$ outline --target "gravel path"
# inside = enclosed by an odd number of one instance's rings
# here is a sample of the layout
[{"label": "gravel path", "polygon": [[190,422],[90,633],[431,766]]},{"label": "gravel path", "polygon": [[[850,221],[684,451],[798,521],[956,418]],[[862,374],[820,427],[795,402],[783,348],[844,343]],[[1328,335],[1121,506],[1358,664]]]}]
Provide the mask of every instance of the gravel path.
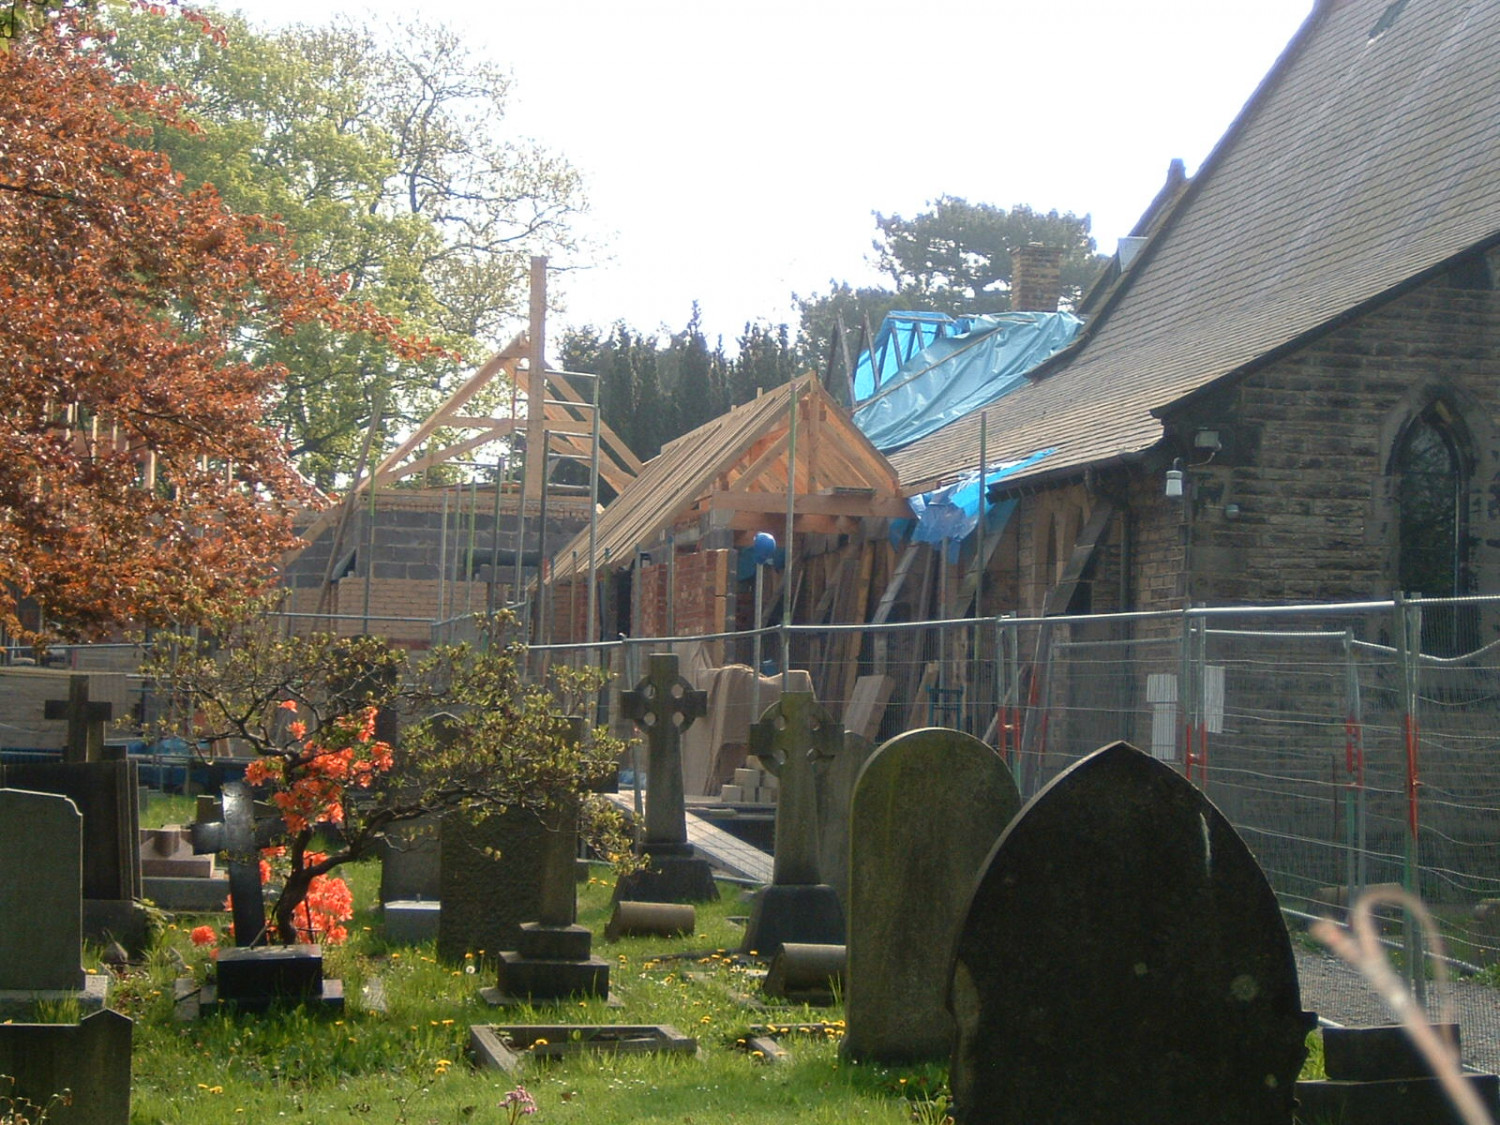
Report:
[{"label": "gravel path", "polygon": [[[1355,969],[1333,955],[1297,948],[1296,953],[1303,1008],[1317,1012],[1320,1017],[1345,1026],[1368,1026],[1392,1023],[1392,1018],[1387,1008]],[[1463,1060],[1466,1064],[1485,1071],[1500,1071],[1500,989],[1458,979],[1448,982],[1457,1012]],[[1437,1008],[1430,1003],[1430,1015],[1436,1016]]]}]

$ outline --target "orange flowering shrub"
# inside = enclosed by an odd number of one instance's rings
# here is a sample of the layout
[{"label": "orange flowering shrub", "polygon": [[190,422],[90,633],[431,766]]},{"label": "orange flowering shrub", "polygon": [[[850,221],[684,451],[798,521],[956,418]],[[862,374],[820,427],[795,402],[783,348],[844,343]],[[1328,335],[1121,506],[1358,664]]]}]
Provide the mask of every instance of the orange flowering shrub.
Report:
[{"label": "orange flowering shrub", "polygon": [[[275,875],[283,885],[267,928],[282,943],[343,940],[352,909],[348,886],[331,874],[340,864],[367,856],[395,824],[456,809],[478,817],[512,808],[546,809],[573,797],[613,771],[625,745],[603,733],[583,730],[567,714],[586,708],[603,677],[562,669],[554,684],[524,682],[518,649],[500,644],[436,648],[416,662],[372,637],[282,636],[263,619],[236,623],[210,645],[180,637],[163,637],[147,667],[182,702],[176,713],[197,716],[196,739],[233,738],[255,750],[244,777],[280,812],[282,832],[262,856],[263,879]],[[590,806],[585,831],[604,854],[631,853],[619,816]],[[406,715],[400,754],[377,734],[377,718],[387,708]],[[441,712],[449,713],[442,723],[423,721]]]}]

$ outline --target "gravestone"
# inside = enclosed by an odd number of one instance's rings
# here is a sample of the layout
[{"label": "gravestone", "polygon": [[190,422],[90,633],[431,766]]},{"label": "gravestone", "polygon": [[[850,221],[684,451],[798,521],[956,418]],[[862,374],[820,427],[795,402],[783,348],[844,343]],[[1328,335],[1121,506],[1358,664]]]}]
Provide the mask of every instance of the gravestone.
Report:
[{"label": "gravestone", "polygon": [[383,904],[406,901],[440,901],[440,867],[439,817],[424,816],[389,827],[378,844],[377,853],[382,863],[379,896]]},{"label": "gravestone", "polygon": [[842,747],[832,759],[821,764],[817,773],[817,797],[819,868],[823,881],[834,887],[847,920],[849,900],[850,812],[856,781],[865,763],[878,747],[867,738],[850,730],[845,726]]},{"label": "gravestone", "polygon": [[692,688],[679,674],[676,654],[650,654],[647,675],[634,689],[621,694],[621,712],[643,729],[648,747],[648,786],[645,803],[646,828],[641,848],[651,857],[650,868],[618,879],[613,899],[678,903],[717,900],[718,893],[708,861],[696,856],[687,836],[682,757],[682,734],[706,711],[706,693]]},{"label": "gravestone", "polygon": [[198,820],[190,828],[193,851],[199,854],[225,853],[226,859],[235,941],[237,947],[260,946],[266,943],[266,918],[264,894],[260,874],[260,850],[268,845],[283,826],[280,816],[257,816],[250,788],[242,782],[231,782],[222,787],[219,820]]},{"label": "gravestone", "polygon": [[0,764],[0,786],[63,795],[72,801],[84,820],[83,914],[85,938],[102,944],[116,939],[132,951],[145,948],[147,928],[146,915],[136,901],[143,895],[139,848],[139,771],[136,763],[126,760],[77,762],[25,762]]},{"label": "gravestone", "polygon": [[1314,1016],[1302,1011],[1293,950],[1274,895],[1263,873],[1232,826],[1198,789],[1167,765],[1121,741],[1076,762],[1036,795],[1002,833],[978,880],[955,947],[949,1000],[958,1031],[950,1067],[954,1119],[957,1123],[1108,1122],[1120,1125],[1291,1125],[1296,1083]]},{"label": "gravestone", "polygon": [[[514,999],[549,1000],[572,996],[607,997],[609,989],[609,965],[591,954],[592,931],[576,923],[578,831],[580,801],[577,793],[566,793],[539,814],[543,836],[541,863],[541,897],[538,920],[523,923],[517,948],[500,953],[498,985],[495,992],[485,997],[495,1003]],[[583,739],[584,727],[582,718],[570,718],[570,743],[576,746]]]},{"label": "gravestone", "polygon": [[[82,969],[82,818],[73,803],[60,795],[0,788],[0,1073],[15,1078],[14,1094],[41,1106],[65,1088],[72,1090],[72,1106],[55,1105],[47,1120],[63,1125],[127,1125],[129,1118],[130,1060],[133,1021],[102,1008],[109,978]],[[83,1020],[51,1023],[29,1022],[41,1002],[76,1004]]]},{"label": "gravestone", "polygon": [[228,895],[229,885],[227,874],[217,871],[214,854],[196,854],[192,849],[192,833],[189,827],[173,825],[158,829],[141,829],[140,834],[140,860],[144,896],[158,907],[169,911],[206,912],[218,910]]},{"label": "gravestone", "polygon": [[835,758],[843,747],[843,728],[810,692],[788,692],[764,712],[764,718],[751,726],[751,752],[778,777],[779,791],[775,829],[773,881],[757,893],[740,951],[771,957],[784,942],[840,945],[844,944],[844,917],[837,893],[821,876],[816,771],[818,764]]},{"label": "gravestone", "polygon": [[527,808],[516,807],[478,819],[460,811],[444,814],[440,829],[440,902],[437,951],[442,961],[461,963],[467,953],[482,953],[490,958],[519,946],[522,923],[538,918],[541,906],[544,834],[536,813]]},{"label": "gravestone", "polygon": [[221,798],[222,820],[196,822],[190,827],[195,853],[224,852],[227,862],[235,948],[220,950],[215,963],[215,981],[199,990],[199,1010],[225,1004],[247,1012],[262,1012],[274,1006],[315,1002],[328,1010],[343,1010],[342,981],[323,978],[321,948],[312,944],[268,946],[265,901],[260,876],[260,852],[279,832],[283,825],[280,815],[258,815],[250,788],[240,781],[224,784]]},{"label": "gravestone", "polygon": [[68,1104],[54,1104],[46,1118],[48,1125],[129,1125],[133,1020],[107,1008],[83,1017],[78,1023],[0,1023],[0,1073],[15,1078],[14,1094],[44,1106],[52,1095],[66,1089],[70,1092]]},{"label": "gravestone", "polygon": [[61,795],[0,788],[0,1018],[12,1018],[37,1002],[75,999],[92,1010],[102,1006],[104,979],[85,974],[81,961],[83,933],[80,889],[82,866],[82,819],[73,803]]},{"label": "gravestone", "polygon": [[88,675],[71,675],[69,679],[69,691],[67,700],[44,700],[44,717],[48,720],[66,720],[68,725],[63,758],[65,762],[75,764],[102,760],[105,730],[113,715],[113,705],[106,701],[91,701]]},{"label": "gravestone", "polygon": [[930,728],[908,732],[886,742],[866,763],[856,784],[850,815],[848,978],[845,995],[847,1030],[840,1049],[846,1058],[896,1064],[946,1058],[952,1049],[954,1025],[946,1006],[950,954],[979,872],[999,836],[1021,806],[1019,792],[1007,767],[991,747],[961,731]]},{"label": "gravestone", "polygon": [[[1361,1125],[1406,1125],[1412,1121],[1428,1125],[1464,1125],[1464,1118],[1404,1027],[1396,1025],[1370,1027],[1325,1027],[1322,1031],[1325,1079],[1297,1082],[1299,1113],[1304,1120],[1323,1120]],[[1493,1120],[1500,1111],[1500,1076],[1466,1069],[1462,1078]],[[1459,1054],[1458,1024],[1438,1024],[1433,1030]]]},{"label": "gravestone", "polygon": [[[377,840],[376,852],[381,862],[381,880],[379,894],[386,937],[391,941],[418,944],[434,939],[438,936],[441,910],[441,871],[440,816],[424,815],[388,827]],[[451,747],[459,732],[458,719],[452,713],[442,712],[427,718],[426,723],[439,747]],[[394,746],[398,769],[406,764],[407,752],[402,746]],[[388,716],[393,735],[400,732],[393,713],[387,709],[381,715]],[[410,795],[414,800],[420,797],[414,789]]]}]

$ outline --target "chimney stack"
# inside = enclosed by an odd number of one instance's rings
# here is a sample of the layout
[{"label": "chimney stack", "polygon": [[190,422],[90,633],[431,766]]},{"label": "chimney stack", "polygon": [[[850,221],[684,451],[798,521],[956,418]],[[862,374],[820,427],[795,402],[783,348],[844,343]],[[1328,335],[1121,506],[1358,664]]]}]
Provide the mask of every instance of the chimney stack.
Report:
[{"label": "chimney stack", "polygon": [[1056,312],[1061,294],[1061,268],[1062,248],[1033,243],[1012,252],[1011,311],[1031,311]]}]

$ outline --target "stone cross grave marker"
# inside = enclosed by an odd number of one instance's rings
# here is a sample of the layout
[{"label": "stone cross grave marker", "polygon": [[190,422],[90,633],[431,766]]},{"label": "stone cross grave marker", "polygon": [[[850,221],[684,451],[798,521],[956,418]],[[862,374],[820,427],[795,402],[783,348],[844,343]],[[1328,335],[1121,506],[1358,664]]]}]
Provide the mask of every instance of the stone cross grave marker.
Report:
[{"label": "stone cross grave marker", "polygon": [[44,705],[44,717],[49,720],[67,720],[68,726],[63,761],[70,763],[78,763],[102,760],[105,728],[113,716],[112,703],[105,701],[91,701],[88,675],[71,675],[69,679],[68,699],[64,700],[45,700]]},{"label": "stone cross grave marker", "polygon": [[690,902],[716,899],[718,894],[708,862],[695,856],[687,834],[681,737],[694,721],[707,713],[707,692],[693,688],[680,674],[677,655],[656,653],[648,657],[648,674],[632,690],[621,692],[621,711],[645,732],[648,749],[648,786],[645,799],[646,829],[641,847],[651,856],[651,868],[617,880],[614,897],[616,901]]},{"label": "stone cross grave marker", "polygon": [[646,846],[655,852],[662,845],[682,845],[687,842],[681,744],[683,732],[706,712],[707,692],[695,689],[679,674],[678,657],[670,653],[649,655],[647,676],[632,690],[621,693],[621,712],[645,731],[648,747],[648,788],[646,796]]},{"label": "stone cross grave marker", "polygon": [[1274,893],[1242,839],[1202,792],[1164,763],[1120,741],[1077,762],[1032,798],[1001,835],[976,884],[954,951],[949,1003],[957,1029],[950,1069],[954,1119],[960,1124],[1108,1121],[1120,1125],[1292,1125],[1295,1087],[1314,1016],[1302,1010],[1293,950]]},{"label": "stone cross grave marker", "polygon": [[196,822],[191,827],[194,852],[200,854],[226,852],[236,946],[247,947],[265,944],[266,918],[264,896],[260,877],[259,850],[267,845],[283,825],[280,816],[256,817],[251,791],[243,782],[230,782],[222,787],[223,820],[212,822]]},{"label": "stone cross grave marker", "polygon": [[885,742],[865,764],[855,784],[850,814],[847,983],[845,993],[847,1031],[840,1048],[844,1057],[890,1065],[945,1058],[951,1050],[954,1025],[946,1007],[950,955],[977,876],[999,836],[1021,806],[1020,796],[1009,770],[991,747],[964,732],[937,727],[910,731]]},{"label": "stone cross grave marker", "polygon": [[764,718],[750,727],[750,749],[777,778],[779,791],[775,827],[775,853],[772,884],[758,892],[741,949],[771,957],[782,943],[842,944],[844,940],[844,917],[837,893],[820,877],[817,780],[817,764],[835,758],[843,749],[843,728],[810,692],[786,692],[764,712]]},{"label": "stone cross grave marker", "polygon": [[777,884],[817,884],[823,882],[820,870],[816,764],[834,759],[843,749],[844,729],[814,697],[812,692],[789,692],[781,695],[750,728],[750,750],[778,780],[778,797],[775,830],[773,882]]}]

